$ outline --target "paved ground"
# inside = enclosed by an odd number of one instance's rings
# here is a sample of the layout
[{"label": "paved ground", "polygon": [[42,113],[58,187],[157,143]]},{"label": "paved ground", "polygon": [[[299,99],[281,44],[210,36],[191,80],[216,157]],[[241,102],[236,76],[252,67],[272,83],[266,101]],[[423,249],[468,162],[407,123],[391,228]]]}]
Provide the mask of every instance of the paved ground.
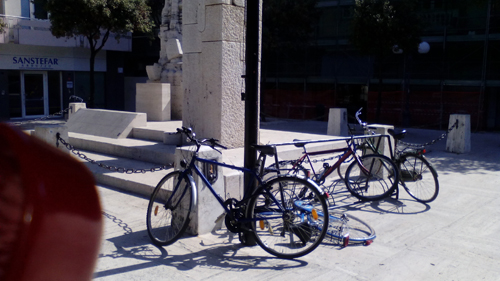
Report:
[{"label": "paved ground", "polygon": [[[392,199],[355,205],[348,208],[348,212],[365,220],[376,230],[377,237],[371,246],[353,246],[342,248],[333,241],[327,241],[311,254],[295,260],[282,260],[268,254],[257,246],[244,248],[237,239],[225,231],[194,237],[186,237],[167,247],[157,248],[151,244],[146,232],[145,220],[147,204],[146,198],[102,186],[98,186],[105,214],[105,231],[101,252],[95,272],[95,280],[300,280],[500,280],[500,245],[498,238],[500,227],[500,133],[473,133],[472,138],[472,152],[465,154],[454,154],[445,152],[445,140],[438,142],[427,156],[439,172],[440,193],[437,199],[428,205],[419,203],[409,198],[403,191],[399,200]],[[443,132],[428,130],[411,130],[406,141],[425,142],[440,136]],[[271,122],[262,126],[268,129],[291,128],[312,128],[312,124],[320,130],[327,130],[324,123],[295,123],[290,126],[278,126],[279,122]],[[345,201],[352,202],[353,198],[345,197]],[[306,133],[317,133],[313,130]]]}]

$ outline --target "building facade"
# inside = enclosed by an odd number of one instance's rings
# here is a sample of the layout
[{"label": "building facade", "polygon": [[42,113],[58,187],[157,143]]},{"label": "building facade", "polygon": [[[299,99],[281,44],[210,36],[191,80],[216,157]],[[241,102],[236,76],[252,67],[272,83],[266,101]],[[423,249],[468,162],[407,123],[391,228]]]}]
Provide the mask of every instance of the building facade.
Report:
[{"label": "building facade", "polygon": [[[75,95],[88,100],[89,90],[90,51],[87,39],[82,36],[71,38],[55,38],[50,31],[50,22],[47,14],[42,7],[29,0],[0,0],[0,20],[4,22],[6,26],[0,36],[0,120],[12,120],[36,118],[53,114],[67,108],[70,96]],[[111,35],[103,49],[99,52],[95,61],[95,74],[96,84],[95,107],[100,108],[123,109],[124,100],[123,89],[124,80],[123,75],[124,53],[132,50],[131,37],[122,37],[118,43]]]},{"label": "building facade", "polygon": [[316,6],[320,13],[320,17],[308,47],[293,54],[270,56],[263,63],[266,73],[263,86],[263,114],[287,118],[325,118],[329,107],[347,107],[351,116],[360,107],[364,107],[368,121],[375,122],[375,111],[379,89],[382,93],[382,110],[378,122],[400,126],[414,126],[443,129],[447,126],[449,114],[460,113],[471,115],[473,129],[500,129],[500,1],[494,0],[475,1],[455,0],[420,0],[417,12],[422,20],[424,29],[422,40],[430,44],[429,53],[413,55],[410,60],[396,51],[382,62],[381,78],[383,83],[379,85],[378,67],[374,58],[363,56],[350,44],[349,39],[354,4],[354,0],[318,0]]}]

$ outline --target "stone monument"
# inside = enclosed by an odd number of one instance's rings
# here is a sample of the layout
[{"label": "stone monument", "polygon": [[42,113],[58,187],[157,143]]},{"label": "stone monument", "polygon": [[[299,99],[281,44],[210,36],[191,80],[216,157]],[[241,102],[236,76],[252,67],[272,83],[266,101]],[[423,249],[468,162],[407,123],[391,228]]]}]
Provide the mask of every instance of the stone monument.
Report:
[{"label": "stone monument", "polygon": [[148,120],[155,121],[178,120],[182,120],[182,103],[183,99],[182,76],[182,0],[165,0],[165,4],[162,12],[162,22],[159,35],[161,44],[160,57],[158,62],[151,66],[147,66],[146,70],[149,78],[148,83],[137,85],[136,111],[142,111],[148,113]]}]

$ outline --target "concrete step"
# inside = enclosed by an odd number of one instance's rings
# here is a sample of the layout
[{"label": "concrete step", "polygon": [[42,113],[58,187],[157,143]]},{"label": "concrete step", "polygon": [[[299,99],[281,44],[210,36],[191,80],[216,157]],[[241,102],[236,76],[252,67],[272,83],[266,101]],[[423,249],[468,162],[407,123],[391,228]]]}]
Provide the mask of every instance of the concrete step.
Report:
[{"label": "concrete step", "polygon": [[173,164],[176,145],[167,145],[162,142],[150,141],[129,138],[121,139],[116,139],[69,132],[69,143],[79,150],[91,151],[102,154],[109,155],[152,163],[163,165]]},{"label": "concrete step", "polygon": [[180,144],[181,141],[180,136],[169,136],[170,133],[176,132],[176,129],[182,127],[182,121],[166,121],[162,122],[147,122],[147,127],[136,127],[132,129],[132,138],[146,140],[161,142],[168,144]]},{"label": "concrete step", "polygon": [[[126,174],[128,173],[121,173],[103,168],[75,156],[77,158],[86,165],[89,170],[93,173],[97,183],[144,195],[149,196],[158,183],[165,175],[173,170],[173,168],[169,168],[166,170],[151,172]],[[82,150],[81,152],[89,158],[105,165],[114,167],[137,170],[140,169],[151,170],[149,169],[161,166],[146,162],[134,160],[125,158],[91,152]]]}]

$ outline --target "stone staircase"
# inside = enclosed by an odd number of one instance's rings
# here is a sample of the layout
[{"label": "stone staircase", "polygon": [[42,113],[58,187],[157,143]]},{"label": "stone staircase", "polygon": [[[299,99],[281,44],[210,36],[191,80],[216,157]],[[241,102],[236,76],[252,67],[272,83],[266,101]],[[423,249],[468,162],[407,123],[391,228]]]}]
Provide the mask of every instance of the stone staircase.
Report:
[{"label": "stone staircase", "polygon": [[[174,153],[181,140],[178,135],[173,136],[168,134],[176,131],[177,128],[182,126],[182,121],[166,121],[164,122],[148,122],[146,127],[134,127],[128,138],[117,139],[72,132],[67,133],[69,137],[68,142],[75,147],[75,149],[89,158],[101,164],[116,168],[122,168],[129,171],[129,173],[122,173],[115,170],[104,168],[83,159],[83,163],[89,168],[94,175],[97,183],[118,188],[148,196],[163,176],[173,170],[173,168],[158,171],[150,172],[151,168],[157,168],[163,166],[170,166],[174,161]],[[146,169],[146,173],[139,172]],[[130,173],[132,170],[138,172]]]}]

